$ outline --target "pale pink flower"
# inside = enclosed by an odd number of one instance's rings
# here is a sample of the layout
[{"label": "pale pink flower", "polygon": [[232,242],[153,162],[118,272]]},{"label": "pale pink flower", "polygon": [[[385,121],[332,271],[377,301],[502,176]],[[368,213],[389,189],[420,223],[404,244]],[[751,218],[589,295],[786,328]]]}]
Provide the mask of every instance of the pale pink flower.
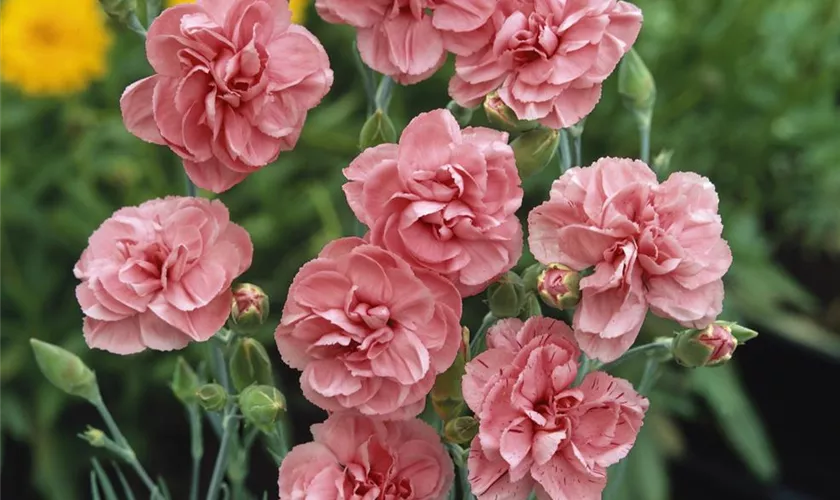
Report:
[{"label": "pale pink flower", "polygon": [[606,483],[606,468],[625,457],[633,445],[648,406],[648,400],[637,394],[628,382],[601,372],[588,373],[579,387],[571,387],[578,373],[578,352],[571,330],[562,322],[542,317],[533,317],[524,323],[517,319],[502,320],[488,331],[487,341],[488,349],[467,364],[462,384],[465,400],[480,420],[479,434],[472,442],[469,459],[469,480],[474,494],[481,500],[525,500],[534,488],[540,500],[598,500]]},{"label": "pale pink flower", "polygon": [[199,0],[194,4],[181,4],[165,10],[149,27],[146,44],[147,57],[156,74],[134,83],[126,89],[121,99],[123,120],[129,131],[145,141],[168,146],[181,157],[188,176],[197,186],[219,193],[240,182],[248,175],[276,160],[280,152],[291,150],[297,142],[308,111],[319,103],[332,85],[333,76],[326,53],[316,38],[302,26],[291,24],[287,0]]},{"label": "pale pink flower", "polygon": [[85,316],[83,332],[89,346],[120,354],[136,353],[145,349],[168,350],[183,348],[191,341],[206,341],[223,326],[229,315],[232,301],[231,283],[250,266],[254,250],[247,231],[230,221],[227,208],[219,201],[182,197],[149,200],[138,207],[126,207],[117,211],[94,232],[74,269],[74,274],[81,282],[76,289],[76,296]]},{"label": "pale pink flower", "polygon": [[364,414],[396,419],[411,418],[423,410],[426,396],[433,386],[436,375],[446,370],[453,362],[461,341],[461,299],[456,290],[447,280],[429,271],[412,268],[397,255],[356,238],[342,238],[327,245],[316,259],[303,266],[292,283],[275,336],[278,348],[285,362],[295,369],[302,370],[301,383],[304,395],[315,404],[329,411],[355,409]]},{"label": "pale pink flower", "polygon": [[404,84],[416,83],[429,77],[443,65],[448,50],[460,54],[468,54],[478,49],[490,39],[492,32],[485,24],[496,8],[496,0],[364,0],[316,0],[316,7],[322,18],[329,22],[347,24],[356,28],[358,49],[363,60],[369,67]]},{"label": "pale pink flower", "polygon": [[383,422],[359,415],[346,412],[330,416],[324,423],[312,426],[313,441],[293,448],[282,462],[279,471],[279,500],[372,500],[377,499],[400,500],[442,500],[448,497],[454,477],[453,465],[434,430],[422,421],[414,420]]},{"label": "pale pink flower", "polygon": [[571,169],[553,183],[549,200],[533,210],[529,216],[529,247],[538,261],[545,263],[557,262],[579,270],[594,266],[594,274],[581,279],[582,298],[574,317],[575,332],[582,348],[589,356],[605,361],[615,360],[633,344],[649,308],[654,313],[689,327],[702,328],[711,323],[721,311],[724,292],[721,279],[731,264],[731,251],[723,238],[716,191],[709,180],[694,173],[674,173],[661,185],[646,163],[627,159],[602,158],[589,167]]},{"label": "pale pink flower", "polygon": [[490,22],[496,35],[484,47],[468,55],[460,55],[456,60],[456,73],[450,82],[449,93],[461,106],[474,107],[490,92],[497,90],[500,98],[522,120],[538,120],[545,126],[556,129],[569,127],[591,112],[600,98],[602,82],[611,74],[624,54],[629,51],[640,31],[642,19],[641,11],[634,4],[613,0],[507,0],[499,2],[499,7]]},{"label": "pale pink flower", "polygon": [[461,129],[448,110],[436,110],[418,116],[405,128],[398,144],[385,144],[363,151],[344,172],[349,181],[343,186],[348,202],[358,219],[372,230],[369,235],[371,242],[397,253],[415,267],[429,269],[448,277],[465,297],[482,291],[496,278],[513,267],[522,254],[522,227],[515,214],[521,203],[523,193],[512,149],[507,143],[508,134],[481,127]]}]

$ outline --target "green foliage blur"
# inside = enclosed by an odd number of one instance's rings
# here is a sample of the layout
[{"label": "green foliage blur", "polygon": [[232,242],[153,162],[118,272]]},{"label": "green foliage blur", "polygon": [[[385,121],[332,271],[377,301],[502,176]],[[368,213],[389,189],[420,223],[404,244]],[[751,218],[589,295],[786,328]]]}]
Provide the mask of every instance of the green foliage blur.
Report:
[{"label": "green foliage blur", "polygon": [[[727,295],[724,319],[744,322],[840,358],[840,294],[804,284],[778,260],[781,254],[800,257],[840,255],[840,105],[840,3],[833,0],[638,0],[646,21],[636,47],[657,81],[657,99],[652,128],[652,156],[672,150],[671,169],[697,171],[715,182],[735,263],[726,279]],[[30,460],[32,488],[44,499],[82,499],[92,451],[75,434],[97,419],[82,402],[60,393],[39,373],[28,346],[31,336],[60,345],[82,356],[98,374],[103,393],[142,460],[173,451],[151,447],[155,439],[143,433],[145,414],[172,410],[165,420],[184,417],[166,386],[175,363],[175,353],[148,353],[123,357],[86,349],[81,333],[81,315],[75,299],[72,269],[91,232],[117,208],[184,191],[183,172],[176,157],[165,148],[144,143],[124,130],[117,101],[126,85],[151,73],[139,37],[114,25],[116,36],[108,76],[81,94],[61,99],[31,99],[8,87],[2,87],[2,156],[0,160],[2,315],[0,346],[0,414],[4,470],[11,461]],[[270,326],[278,321],[287,287],[298,268],[331,239],[353,233],[353,220],[343,196],[341,171],[358,152],[358,135],[366,116],[366,100],[352,59],[353,30],[323,23],[311,10],[308,24],[328,50],[336,78],[331,94],[309,117],[297,148],[221,196],[235,220],[249,230],[255,246],[254,264],[242,279],[260,285],[272,297]],[[681,453],[680,432],[672,417],[692,417],[699,412],[697,401],[704,400],[732,445],[759,478],[770,479],[777,473],[773,453],[733,367],[692,371],[669,369],[653,398],[653,411],[628,466],[629,474],[643,476],[621,498],[667,499],[668,479],[663,463]],[[614,75],[606,84],[602,101],[586,123],[583,139],[584,165],[601,156],[638,156],[638,138],[631,115],[620,104]],[[446,106],[451,63],[431,80],[394,91],[390,114],[398,131],[417,113]],[[553,165],[526,183],[526,209],[543,201],[558,168]],[[472,300],[463,322],[475,330],[486,309],[480,300]],[[644,332],[650,336],[668,333],[668,324],[649,320]],[[32,454],[12,457],[4,452],[11,443],[27,447]],[[260,334],[276,364],[280,363],[267,328]],[[202,354],[201,346],[192,346],[184,354],[197,360]],[[283,392],[294,392],[295,378],[282,381]],[[627,376],[633,381],[639,367],[627,366]],[[260,478],[270,488],[276,477]],[[479,111],[472,123],[484,123]]]}]

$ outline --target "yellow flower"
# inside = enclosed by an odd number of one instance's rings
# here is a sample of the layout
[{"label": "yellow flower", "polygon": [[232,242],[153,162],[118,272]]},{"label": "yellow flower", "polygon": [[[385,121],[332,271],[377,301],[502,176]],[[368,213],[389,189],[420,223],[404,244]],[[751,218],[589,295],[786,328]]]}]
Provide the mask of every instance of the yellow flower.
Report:
[{"label": "yellow flower", "polygon": [[96,0],[5,0],[0,7],[0,47],[0,77],[3,81],[16,86],[31,95],[62,95],[84,90],[91,81],[102,76],[106,72],[107,52],[111,43],[111,37],[106,26],[105,16]]},{"label": "yellow flower", "polygon": [[[288,0],[290,8],[292,12],[292,22],[299,24],[304,24],[306,19],[307,8],[311,1],[312,0]],[[166,0],[166,4],[170,7],[178,4],[193,3],[195,0]]]}]

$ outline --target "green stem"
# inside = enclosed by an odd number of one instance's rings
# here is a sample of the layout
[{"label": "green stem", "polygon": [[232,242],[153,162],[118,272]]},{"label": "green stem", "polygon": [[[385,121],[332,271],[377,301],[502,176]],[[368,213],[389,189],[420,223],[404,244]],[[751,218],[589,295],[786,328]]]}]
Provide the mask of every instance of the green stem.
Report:
[{"label": "green stem", "polygon": [[658,378],[658,374],[661,364],[660,360],[653,356],[650,356],[646,362],[644,370],[638,386],[638,392],[643,395],[647,395],[650,391]]},{"label": "green stem", "polygon": [[387,114],[390,103],[392,91],[394,87],[394,82],[392,78],[388,76],[383,76],[377,89],[374,100],[376,109],[381,110]]},{"label": "green stem", "polygon": [[640,123],[639,125],[640,137],[641,159],[644,163],[649,164],[650,160],[650,123],[648,122],[646,123]]},{"label": "green stem", "polygon": [[132,12],[124,21],[126,26],[132,31],[139,35],[145,39],[147,35],[146,29],[143,26],[136,14],[137,13]]},{"label": "green stem", "polygon": [[221,342],[222,341],[216,340],[213,343],[213,353],[212,351],[214,369],[216,373],[215,374],[217,380],[225,389],[229,394],[231,391],[231,385],[227,371],[227,366]]},{"label": "green stem", "polygon": [[202,425],[201,420],[201,415],[197,405],[194,403],[187,406],[191,440],[191,445],[192,467],[191,477],[190,500],[197,500],[199,494],[200,472],[200,465],[203,454]]},{"label": "green stem", "polygon": [[487,313],[479,329],[470,341],[470,357],[472,358],[482,351],[484,346],[486,345],[485,340],[487,331],[498,319],[491,313]]},{"label": "green stem", "polygon": [[187,196],[192,197],[198,196],[196,187],[189,177],[185,175],[185,188]]},{"label": "green stem", "polygon": [[579,370],[573,385],[575,387],[579,386],[582,382],[584,378],[590,370],[591,366],[593,366],[593,362],[585,354],[581,354],[581,361],[580,365]]},{"label": "green stem", "polygon": [[228,403],[223,420],[223,433],[212,476],[206,499],[209,500],[216,500],[219,495],[225,471],[229,456],[228,450],[234,433],[233,429],[236,422],[236,408],[232,403]]},{"label": "green stem", "polygon": [[367,115],[371,115],[373,113],[376,99],[377,90],[374,83],[372,70],[365,65],[361,58],[356,42],[355,41],[353,46],[354,60],[358,71],[362,79],[364,89],[367,99]]},{"label": "green stem", "polygon": [[577,135],[574,139],[574,166],[582,166],[582,135]]},{"label": "green stem", "polygon": [[117,424],[101,397],[91,402],[101,415],[113,438],[123,451],[121,455],[124,460],[129,463],[150,491],[152,498],[163,498],[157,486],[137,459],[136,454],[120,430]]},{"label": "green stem", "polygon": [[561,174],[570,169],[572,165],[572,157],[568,130],[562,129],[559,131],[560,135],[560,139],[559,143]]},{"label": "green stem", "polygon": [[619,358],[609,363],[601,364],[594,362],[591,370],[611,371],[625,362],[646,353],[650,354],[654,354],[656,350],[661,350],[663,354],[671,349],[672,339],[668,338],[661,338],[650,343],[634,347],[630,349]]}]

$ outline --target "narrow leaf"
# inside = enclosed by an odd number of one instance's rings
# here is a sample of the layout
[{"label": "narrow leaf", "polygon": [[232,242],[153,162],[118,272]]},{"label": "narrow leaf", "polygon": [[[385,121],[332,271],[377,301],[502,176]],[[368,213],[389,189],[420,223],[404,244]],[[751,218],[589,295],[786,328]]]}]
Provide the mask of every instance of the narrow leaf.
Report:
[{"label": "narrow leaf", "polygon": [[131,488],[129,485],[127,480],[119,466],[116,462],[112,462],[112,465],[116,471],[119,480],[122,486],[124,494],[126,500],[135,500],[135,497]]},{"label": "narrow leaf", "polygon": [[110,480],[97,459],[93,458],[91,460],[94,470],[97,475],[99,483],[101,486],[103,494],[106,500],[119,500],[117,496]]},{"label": "narrow leaf", "polygon": [[101,498],[98,485],[97,478],[95,471],[90,471],[90,478],[91,492],[92,500],[101,500]]}]

